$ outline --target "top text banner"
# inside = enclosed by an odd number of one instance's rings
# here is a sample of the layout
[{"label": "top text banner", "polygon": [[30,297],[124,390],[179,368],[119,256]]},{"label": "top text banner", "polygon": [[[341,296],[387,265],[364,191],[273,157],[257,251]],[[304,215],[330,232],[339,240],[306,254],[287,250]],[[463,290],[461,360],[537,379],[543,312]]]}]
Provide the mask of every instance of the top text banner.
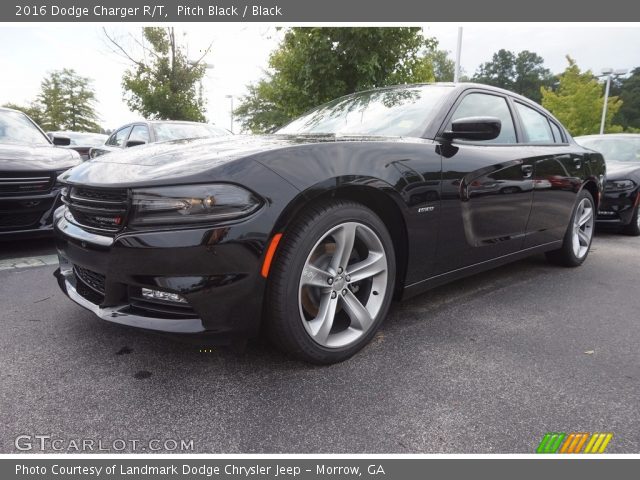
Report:
[{"label": "top text banner", "polygon": [[151,0],[3,0],[0,4],[0,22],[139,22],[143,23],[168,22],[341,22],[349,23],[364,22],[489,22],[493,21],[548,22],[640,22],[640,2],[625,0],[609,0],[604,3],[600,0],[538,0],[534,1],[512,0],[463,0],[445,1],[423,0],[193,0],[159,0],[155,3]]}]

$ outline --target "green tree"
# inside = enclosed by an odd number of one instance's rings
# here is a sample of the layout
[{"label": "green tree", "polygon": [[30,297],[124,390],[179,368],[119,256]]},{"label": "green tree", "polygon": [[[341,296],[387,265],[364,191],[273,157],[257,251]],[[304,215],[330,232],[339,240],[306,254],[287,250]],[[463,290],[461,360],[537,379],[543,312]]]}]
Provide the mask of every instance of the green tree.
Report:
[{"label": "green tree", "polygon": [[527,50],[516,53],[502,49],[494,53],[491,61],[481,64],[473,78],[473,81],[511,90],[537,102],[541,100],[541,87],[550,87],[553,82],[553,77],[549,69],[544,67],[544,59],[535,53]]},{"label": "green tree", "polygon": [[20,111],[26,114],[36,123],[41,127],[45,122],[44,112],[41,105],[36,102],[31,102],[28,106],[24,106],[12,103],[7,103],[2,106],[4,107]]},{"label": "green tree", "polygon": [[365,89],[395,84],[434,81],[433,65],[426,54],[433,52],[437,44],[436,40],[424,38],[420,28],[380,28],[306,27],[288,29],[280,45],[271,55],[269,61],[270,69],[265,78],[248,87],[248,93],[241,101],[241,106],[234,112],[245,128],[254,132],[268,131],[287,122],[311,108],[337,97]]},{"label": "green tree", "polygon": [[96,132],[101,129],[97,123],[98,118],[95,108],[95,93],[89,78],[80,76],[72,69],[64,69],[53,72],[43,79],[41,83],[41,90],[36,103],[42,107],[42,119],[41,126],[47,130],[57,130],[66,129],[76,131],[85,131]]},{"label": "green tree", "polygon": [[449,56],[449,51],[437,49],[430,53],[425,57],[431,62],[434,78],[434,80],[438,82],[454,82],[455,66],[455,62]]},{"label": "green tree", "polygon": [[476,82],[512,90],[514,81],[515,61],[515,56],[513,52],[502,49],[493,54],[491,61],[481,64],[472,79]]},{"label": "green tree", "polygon": [[62,86],[60,82],[60,72],[54,72],[41,81],[41,91],[37,98],[36,102],[42,105],[43,115],[43,123],[42,127],[47,130],[58,130],[62,129],[66,119],[64,111],[65,110],[62,90]]},{"label": "green tree", "polygon": [[147,27],[143,29],[143,41],[138,43],[144,55],[139,60],[104,30],[106,36],[114,50],[134,65],[124,73],[122,83],[127,104],[131,109],[140,113],[146,118],[178,120],[205,121],[201,83],[206,71],[206,65],[201,61],[211,48],[206,50],[198,61],[190,61],[187,55],[187,48],[177,42],[174,28]]},{"label": "green tree", "polygon": [[[542,105],[558,118],[573,135],[582,135],[598,133],[599,131],[604,100],[604,91],[603,87],[590,71],[582,72],[573,59],[567,56],[569,67],[558,77],[559,83],[556,89],[542,87]],[[607,114],[605,122],[605,132],[617,132],[623,129],[619,126],[612,125],[612,120],[619,110],[622,103],[617,97],[611,96],[608,100]]]},{"label": "green tree", "polygon": [[626,130],[635,130],[640,129],[640,66],[633,70],[628,78],[618,80],[616,89],[613,84],[611,91],[613,95],[618,95],[623,103],[617,114],[614,118],[614,122],[619,124]]}]

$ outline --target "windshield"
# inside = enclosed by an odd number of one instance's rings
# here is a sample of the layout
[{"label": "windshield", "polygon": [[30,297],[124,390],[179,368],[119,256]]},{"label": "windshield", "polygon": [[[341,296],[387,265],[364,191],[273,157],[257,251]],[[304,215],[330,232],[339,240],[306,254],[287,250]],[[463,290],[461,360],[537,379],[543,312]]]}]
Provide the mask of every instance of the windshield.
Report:
[{"label": "windshield", "polygon": [[31,122],[27,116],[20,112],[5,110],[0,110],[0,143],[7,144],[46,145],[50,145],[50,143],[45,135]]},{"label": "windshield", "polygon": [[451,91],[451,87],[443,86],[413,86],[413,87],[376,90],[341,98],[321,106],[307,113],[276,132],[280,134],[328,134],[390,136],[421,136],[430,118],[447,94]]},{"label": "windshield", "polygon": [[609,138],[595,138],[575,139],[578,143],[585,147],[598,151],[604,156],[605,160],[625,162],[640,162],[640,137],[611,137]]},{"label": "windshield", "polygon": [[210,137],[220,136],[229,134],[228,132],[221,128],[206,124],[188,123],[159,123],[153,125],[158,142],[183,139]]}]

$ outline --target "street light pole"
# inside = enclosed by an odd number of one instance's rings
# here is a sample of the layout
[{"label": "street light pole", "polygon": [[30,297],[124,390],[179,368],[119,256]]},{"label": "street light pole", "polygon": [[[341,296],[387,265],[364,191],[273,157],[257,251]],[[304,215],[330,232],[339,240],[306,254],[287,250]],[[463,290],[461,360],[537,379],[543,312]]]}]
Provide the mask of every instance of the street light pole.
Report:
[{"label": "street light pole", "polygon": [[606,77],[606,81],[604,101],[600,129],[601,136],[604,132],[608,102],[608,100],[612,75],[609,73]]},{"label": "street light pole", "polygon": [[608,105],[608,99],[610,91],[610,87],[612,78],[622,75],[626,74],[628,70],[626,69],[620,69],[614,70],[610,68],[606,68],[601,70],[602,76],[606,76],[606,82],[604,100],[601,122],[600,129],[600,135],[604,134],[605,124]]},{"label": "street light pole", "polygon": [[233,95],[226,95],[225,98],[229,98],[230,100],[230,131],[233,135],[234,118],[233,99]]},{"label": "street light pole", "polygon": [[461,53],[462,45],[463,27],[458,27],[458,34],[456,54],[455,64],[454,77],[454,83],[459,83],[460,71]]}]

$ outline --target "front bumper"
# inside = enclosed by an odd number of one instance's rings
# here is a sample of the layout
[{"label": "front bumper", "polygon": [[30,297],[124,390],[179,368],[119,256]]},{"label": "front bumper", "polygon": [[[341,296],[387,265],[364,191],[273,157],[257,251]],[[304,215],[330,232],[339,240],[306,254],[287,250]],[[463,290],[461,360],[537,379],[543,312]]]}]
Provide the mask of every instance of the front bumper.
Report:
[{"label": "front bumper", "polygon": [[[101,307],[78,292],[78,280],[72,269],[64,270],[60,268],[54,273],[63,292],[72,300],[79,305],[90,311],[100,318],[104,320],[129,326],[151,330],[157,330],[169,333],[200,333],[204,331],[203,325],[201,319],[180,319],[152,318],[133,314],[129,312],[129,305],[125,304],[111,307]],[[61,264],[67,260],[64,257],[60,257]]]},{"label": "front bumper", "polygon": [[[104,320],[133,327],[176,334],[204,334],[216,336],[223,343],[232,342],[235,338],[256,336],[259,329],[265,283],[259,272],[269,229],[264,227],[258,211],[254,216],[239,222],[222,226],[160,231],[126,232],[110,237],[92,233],[69,221],[64,215],[65,207],[61,207],[55,214],[56,245],[60,261],[60,267],[55,274],[64,293],[72,300]],[[141,297],[142,288],[177,294],[186,299],[186,304],[164,301],[150,301]]]},{"label": "front bumper", "polygon": [[628,225],[632,220],[634,209],[637,207],[640,200],[640,190],[637,188],[629,191],[615,192],[605,192],[602,198],[597,218],[597,223],[601,225],[620,226]]}]

